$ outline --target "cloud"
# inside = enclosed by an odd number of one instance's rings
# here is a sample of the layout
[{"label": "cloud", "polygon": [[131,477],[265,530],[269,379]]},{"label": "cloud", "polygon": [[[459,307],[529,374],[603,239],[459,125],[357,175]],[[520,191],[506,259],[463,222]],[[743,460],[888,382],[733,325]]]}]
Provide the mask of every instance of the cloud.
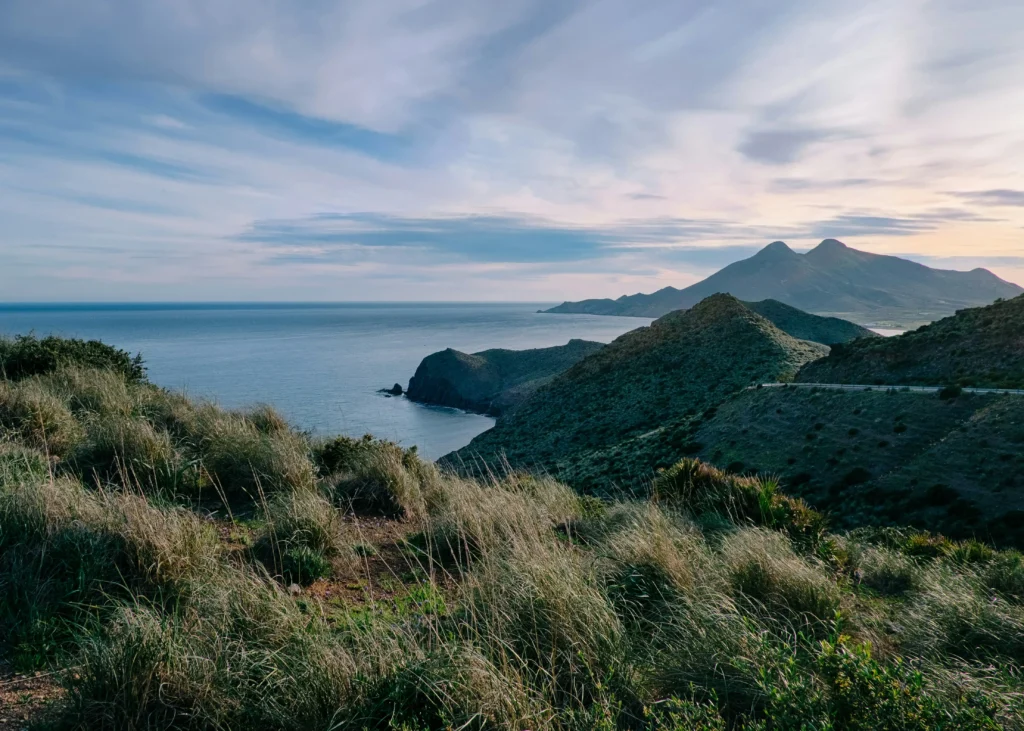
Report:
[{"label": "cloud", "polygon": [[915,215],[902,217],[861,212],[848,212],[806,224],[806,235],[811,237],[834,238],[869,236],[884,236],[905,237],[939,230],[951,224],[965,222],[993,222],[993,220],[968,210],[951,208],[938,208],[919,213]]},{"label": "cloud", "polygon": [[700,264],[729,263],[739,252],[754,253],[757,245],[699,246],[682,244],[709,239],[748,239],[763,232],[717,220],[660,219],[628,221],[601,227],[572,226],[527,216],[462,216],[442,218],[409,218],[369,213],[323,214],[303,219],[258,221],[237,237],[240,242],[260,243],[278,252],[288,250],[278,261],[363,260],[376,252],[402,251],[421,257],[443,257],[487,263],[537,264],[565,262],[585,263],[628,254],[641,255],[646,259]]},{"label": "cloud", "polygon": [[499,4],[457,0],[308,0],[178,0],[74,2],[63,0],[8,0],[0,5],[0,288],[8,298],[77,292],[84,296],[154,296],[160,286],[182,296],[302,297],[318,291],[349,296],[403,294],[420,273],[441,291],[486,276],[488,296],[516,298],[540,281],[556,299],[562,286],[593,287],[574,295],[613,294],[626,286],[651,289],[698,275],[779,237],[807,245],[827,236],[850,236],[877,248],[954,256],[970,243],[972,256],[1014,258],[1021,251],[1024,90],[1024,5],[995,0],[979,8],[963,2],[694,0],[629,3],[622,0],[511,0]]},{"label": "cloud", "polygon": [[772,165],[784,165],[798,160],[809,146],[829,138],[831,134],[822,130],[806,129],[792,129],[788,130],[763,130],[749,133],[738,148],[743,155],[754,161]]},{"label": "cloud", "polygon": [[983,206],[1010,207],[1024,207],[1024,190],[997,189],[979,191],[959,192],[952,194],[974,205]]}]

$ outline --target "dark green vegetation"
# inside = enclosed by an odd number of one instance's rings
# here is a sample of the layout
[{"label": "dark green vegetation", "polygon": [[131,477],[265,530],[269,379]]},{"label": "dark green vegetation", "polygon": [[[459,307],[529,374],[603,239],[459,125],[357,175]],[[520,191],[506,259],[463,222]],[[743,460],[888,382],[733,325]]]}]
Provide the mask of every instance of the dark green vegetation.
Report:
[{"label": "dark green vegetation", "polygon": [[410,381],[407,395],[410,400],[453,407],[493,415],[499,415],[522,401],[538,388],[585,357],[601,349],[604,344],[575,339],[562,346],[518,351],[503,349],[494,349],[471,354],[449,349],[427,356],[421,363]]},{"label": "dark green vegetation", "polygon": [[840,343],[845,343],[861,338],[876,338],[881,337],[867,328],[839,318],[817,316],[775,300],[769,299],[758,302],[744,302],[747,307],[771,322],[779,329],[795,338],[819,343],[830,346]]},{"label": "dark green vegetation", "polygon": [[1017,667],[1024,657],[1024,557],[908,530],[831,534],[822,516],[766,478],[733,476],[692,459],[662,472],[638,498],[604,501],[584,497],[549,478],[509,473],[481,482],[447,474],[396,446],[369,438],[310,441],[265,407],[235,414],[193,402],[117,372],[67,366],[2,384],[0,426],[0,659],[24,670],[50,670],[65,689],[33,727],[55,729],[477,729],[656,730],[921,729],[1024,729],[1024,697]]},{"label": "dark green vegetation", "polygon": [[755,472],[779,476],[787,493],[801,496],[830,515],[833,525],[846,527],[903,524],[924,527],[957,537],[984,537],[1002,545],[1024,545],[1024,396],[966,394],[948,400],[932,394],[885,389],[870,391],[842,391],[799,388],[752,389],[724,402],[691,436],[696,456],[739,472]]},{"label": "dark green vegetation", "polygon": [[[803,364],[826,354],[827,347],[792,338],[729,295],[715,295],[688,311],[670,313],[650,326],[631,331],[563,373],[448,460],[457,465],[472,468],[508,460],[515,468],[541,468],[588,491],[640,486],[650,480],[652,468],[667,466],[681,453],[680,435],[728,396],[752,384],[790,379]],[[642,445],[616,451],[621,444],[636,445],[636,438],[655,431],[664,438],[644,439]]]},{"label": "dark green vegetation", "polygon": [[1024,389],[1024,295],[984,307],[960,311],[955,315],[894,338],[855,342],[835,348],[829,357],[809,365],[801,370],[798,380],[806,382],[908,385],[942,385]]},{"label": "dark green vegetation", "polygon": [[145,379],[145,369],[140,355],[133,356],[125,351],[117,349],[98,341],[87,341],[54,337],[39,338],[30,335],[12,338],[0,337],[0,377],[14,381],[30,376],[48,373],[65,366],[96,368],[115,371],[130,381],[136,382]]},{"label": "dark green vegetation", "polygon": [[[600,343],[572,339],[566,346],[517,351],[497,349],[468,354],[451,349],[432,354],[422,361],[410,382],[407,394],[411,400],[463,409],[498,416],[511,410],[556,376],[603,347]],[[845,320],[815,316],[773,300],[745,304],[747,308],[758,314],[792,337],[828,345],[848,342],[861,337],[877,338],[874,332]]]},{"label": "dark green vegetation", "polygon": [[564,303],[548,312],[659,317],[673,310],[690,308],[705,298],[719,292],[728,293],[746,301],[773,299],[812,313],[834,315],[858,322],[894,321],[905,324],[928,322],[953,313],[958,309],[990,304],[998,298],[1016,297],[1024,291],[1016,285],[1003,281],[985,269],[961,272],[932,269],[897,257],[876,255],[852,249],[830,238],[806,254],[797,254],[782,242],[774,242],[751,258],[733,263],[703,281],[681,290],[669,286],[650,295],[640,294],[611,299]]}]

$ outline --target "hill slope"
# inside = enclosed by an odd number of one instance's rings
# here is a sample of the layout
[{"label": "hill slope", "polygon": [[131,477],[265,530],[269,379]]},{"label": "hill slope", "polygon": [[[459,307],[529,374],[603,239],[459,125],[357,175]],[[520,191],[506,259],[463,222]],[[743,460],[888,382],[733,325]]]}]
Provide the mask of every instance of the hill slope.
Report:
[{"label": "hill slope", "polygon": [[961,311],[953,316],[893,338],[859,341],[833,349],[829,357],[804,367],[797,378],[802,382],[910,385],[936,385],[957,384],[966,386],[1006,388],[1024,388],[1024,295],[985,307]]},{"label": "hill slope", "polygon": [[1024,292],[1022,288],[1002,280],[983,268],[965,272],[933,269],[898,257],[878,255],[852,249],[833,239],[827,239],[806,254],[798,254],[781,241],[774,242],[750,258],[733,263],[706,279],[682,290],[668,287],[651,294],[640,294],[611,299],[564,303],[547,312],[657,317],[674,310],[688,308],[712,294],[725,292],[747,301],[774,299],[809,312],[841,315],[860,322],[895,319],[912,322],[926,322],[948,315],[961,308],[986,305],[1001,297],[1014,297]]},{"label": "hill slope", "polygon": [[965,395],[946,401],[933,394],[893,390],[847,391],[783,388],[747,390],[722,404],[713,415],[690,434],[689,451],[700,458],[737,472],[757,472],[780,476],[786,491],[804,498],[816,508],[830,512],[832,524],[845,527],[908,523],[960,537],[980,536],[1019,546],[1024,538],[1024,453],[1024,398],[1012,395]]},{"label": "hill slope", "polygon": [[[651,324],[625,334],[592,356],[587,357],[543,387],[490,430],[447,459],[469,463],[480,457],[489,462],[503,454],[513,466],[540,466],[558,474],[570,475],[588,451],[605,448],[674,421],[692,417],[746,386],[769,379],[790,379],[802,364],[825,355],[827,347],[791,337],[729,295],[715,295],[688,311],[671,313]],[[645,466],[648,474],[654,465]]]},{"label": "hill slope", "polygon": [[840,343],[845,343],[860,338],[880,338],[878,334],[864,327],[840,318],[814,315],[772,299],[768,299],[758,302],[743,302],[747,307],[771,322],[781,330],[795,338],[819,343],[830,346]]},{"label": "hill slope", "polygon": [[409,383],[407,397],[413,401],[447,406],[494,415],[499,415],[521,401],[551,378],[604,347],[602,343],[574,339],[562,346],[524,350],[492,349],[470,355],[450,348],[430,355],[423,359]]}]

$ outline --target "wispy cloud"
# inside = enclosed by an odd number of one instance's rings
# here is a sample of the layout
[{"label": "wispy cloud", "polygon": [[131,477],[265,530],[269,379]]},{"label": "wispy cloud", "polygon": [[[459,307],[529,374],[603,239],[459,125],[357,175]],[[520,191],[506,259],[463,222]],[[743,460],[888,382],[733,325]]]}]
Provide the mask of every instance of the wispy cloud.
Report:
[{"label": "wispy cloud", "polygon": [[974,205],[983,206],[1024,207],[1024,190],[998,189],[954,193],[954,195]]},{"label": "wispy cloud", "polygon": [[499,4],[457,0],[309,0],[169,0],[68,3],[64,0],[8,0],[0,5],[0,285],[3,298],[109,297],[386,297],[417,293],[443,298],[455,283],[496,299],[610,295],[683,283],[779,237],[804,247],[831,235],[874,250],[969,259],[1008,263],[1023,255],[1024,195],[1024,4],[998,1],[927,3],[905,0],[839,2],[730,0],[634,3],[617,0],[511,0]]}]

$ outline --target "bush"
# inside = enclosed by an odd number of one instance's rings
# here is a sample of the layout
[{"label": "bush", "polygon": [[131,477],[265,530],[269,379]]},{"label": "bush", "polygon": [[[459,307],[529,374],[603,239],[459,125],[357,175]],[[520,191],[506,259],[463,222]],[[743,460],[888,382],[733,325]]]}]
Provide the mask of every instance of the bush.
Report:
[{"label": "bush", "polygon": [[963,387],[956,385],[947,385],[938,391],[938,397],[942,400],[951,400],[957,398],[963,394]]},{"label": "bush", "polygon": [[440,477],[435,466],[419,460],[414,451],[405,450],[392,443],[365,438],[358,440],[340,437],[316,448],[315,454],[321,473],[329,475],[328,480],[333,486],[333,495],[340,506],[369,514],[417,519],[426,515],[426,494]]},{"label": "bush", "polygon": [[875,591],[884,596],[895,596],[904,595],[920,587],[922,570],[914,561],[898,553],[885,549],[867,548],[855,560],[862,585]]},{"label": "bush", "polygon": [[1019,604],[1024,602],[1024,555],[1016,551],[1008,551],[997,554],[984,569],[982,575],[982,580],[985,587],[999,593],[1004,598]]},{"label": "bush", "polygon": [[245,497],[258,501],[260,493],[269,494],[280,491],[311,489],[315,481],[315,467],[311,461],[308,445],[301,436],[292,432],[265,433],[246,417],[208,408],[200,411],[186,438],[191,444],[207,478],[229,498]]},{"label": "bush", "polygon": [[194,493],[198,485],[199,475],[198,465],[176,450],[169,434],[155,429],[148,421],[112,416],[93,420],[89,425],[88,440],[82,443],[69,460],[78,475],[87,482],[104,484],[111,483],[133,488],[138,487],[145,492],[162,493],[169,497]]},{"label": "bush", "polygon": [[880,729],[931,731],[935,729],[957,729],[961,731],[993,731],[997,729],[995,705],[981,693],[964,693],[951,697],[928,685],[923,675],[917,669],[898,659],[890,663],[882,663],[874,658],[869,645],[856,642],[846,635],[834,634],[832,638],[811,649],[810,663],[814,673],[805,672],[803,664],[783,655],[773,665],[775,670],[763,673],[761,685],[767,700],[761,720],[748,726],[749,731],[786,731],[790,729],[831,729],[847,731],[876,731]]},{"label": "bush", "polygon": [[908,606],[901,626],[906,647],[919,655],[932,658],[956,657],[984,662],[1005,658],[1019,664],[1024,660],[1024,608],[995,597],[984,595],[976,578],[970,574],[956,573],[941,564],[924,575],[924,587]]},{"label": "bush", "polygon": [[301,491],[276,495],[266,507],[267,524],[255,547],[256,556],[274,573],[282,575],[288,583],[307,584],[331,574],[335,563],[353,560],[354,550],[336,508],[328,501],[314,492]]},{"label": "bush", "polygon": [[823,517],[800,500],[790,498],[779,493],[777,480],[760,477],[737,477],[693,459],[685,459],[658,474],[652,486],[652,500],[656,503],[684,509],[695,515],[713,512],[727,516],[733,520],[786,531],[801,546],[814,547],[824,534],[826,525]]},{"label": "bush", "polygon": [[840,591],[817,560],[796,556],[785,536],[756,529],[745,529],[727,537],[722,550],[724,564],[741,599],[750,600],[755,604],[751,610],[769,620],[775,616],[782,616],[801,624],[813,624],[830,621],[840,607]]},{"label": "bush", "polygon": [[98,341],[87,341],[50,336],[41,339],[31,335],[22,335],[12,339],[0,337],[0,377],[15,381],[33,376],[47,374],[69,366],[114,371],[133,383],[144,381],[146,372],[141,355],[133,355]]},{"label": "bush", "polygon": [[12,436],[26,445],[57,456],[66,456],[84,437],[84,431],[68,407],[58,398],[36,380],[17,383],[0,381],[0,430],[6,431]]},{"label": "bush", "polygon": [[194,515],[179,509],[158,510],[136,495],[87,490],[78,482],[64,478],[52,481],[48,479],[5,484],[0,492],[0,617],[9,631],[0,641],[14,648],[20,658],[40,657],[41,648],[57,649],[74,636],[75,626],[119,597],[151,597],[180,591],[191,578],[202,575],[214,565],[221,549],[212,530]]}]

